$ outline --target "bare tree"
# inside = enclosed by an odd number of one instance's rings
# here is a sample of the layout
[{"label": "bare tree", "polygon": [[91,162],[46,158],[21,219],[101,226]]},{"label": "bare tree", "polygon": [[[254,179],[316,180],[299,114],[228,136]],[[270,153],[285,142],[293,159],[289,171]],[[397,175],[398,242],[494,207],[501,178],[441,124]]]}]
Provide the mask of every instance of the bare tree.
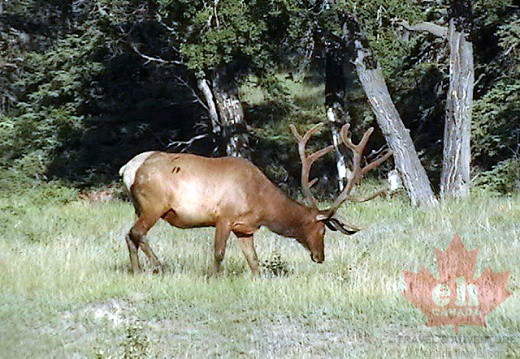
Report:
[{"label": "bare tree", "polygon": [[399,173],[404,186],[413,205],[435,205],[437,201],[425,170],[420,161],[408,129],[404,125],[389,93],[380,65],[373,56],[367,41],[360,29],[355,16],[349,16],[349,36],[355,45],[355,58],[354,62],[359,79],[385,138],[394,155],[395,166]]},{"label": "bare tree", "polygon": [[[194,95],[207,112],[210,120],[212,133],[220,142],[219,151],[229,156],[240,157],[250,157],[249,138],[242,105],[238,95],[238,88],[236,83],[227,72],[224,68],[213,70],[209,76],[205,71],[200,71],[197,75],[197,87],[203,97],[199,97],[197,93],[185,80],[180,79],[184,85],[188,86]],[[161,64],[169,64],[185,66],[184,62],[172,60],[165,60],[159,57],[153,57],[142,53],[135,44],[130,43],[131,49],[147,62],[153,62]]]},{"label": "bare tree", "polygon": [[469,195],[471,153],[470,148],[474,80],[473,48],[469,37],[471,24],[471,0],[452,0],[450,10],[450,19],[447,27],[428,22],[411,25],[406,22],[400,22],[409,31],[426,31],[436,36],[447,40],[449,51],[449,88],[446,101],[446,107],[443,143],[443,163],[440,187],[442,198],[455,197],[463,197]]}]

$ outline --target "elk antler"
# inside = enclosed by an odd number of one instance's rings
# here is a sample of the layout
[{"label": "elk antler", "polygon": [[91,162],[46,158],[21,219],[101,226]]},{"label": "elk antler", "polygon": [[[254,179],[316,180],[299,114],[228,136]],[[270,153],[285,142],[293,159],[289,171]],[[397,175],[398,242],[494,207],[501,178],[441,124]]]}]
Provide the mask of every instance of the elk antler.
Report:
[{"label": "elk antler", "polygon": [[350,193],[353,188],[363,177],[369,171],[377,167],[392,155],[394,153],[389,150],[375,160],[363,167],[361,167],[362,154],[367,143],[374,129],[373,127],[369,128],[364,134],[358,145],[354,144],[349,136],[348,131],[351,124],[345,124],[340,131],[342,141],[349,149],[353,151],[352,167],[347,174],[347,183],[345,187],[333,203],[329,209],[333,215],[337,210],[347,199],[353,202],[364,202],[372,199],[386,192],[385,190],[380,190],[371,195],[364,198],[354,198],[350,196]]},{"label": "elk antler", "polygon": [[301,182],[302,190],[309,205],[317,209],[317,203],[311,191],[311,187],[317,182],[316,178],[310,181],[309,180],[311,166],[315,161],[333,150],[334,146],[331,145],[315,152],[307,156],[305,146],[312,135],[320,131],[324,123],[318,123],[305,133],[305,135],[301,136],[293,124],[290,125],[291,130],[298,143],[298,149],[302,165]]}]

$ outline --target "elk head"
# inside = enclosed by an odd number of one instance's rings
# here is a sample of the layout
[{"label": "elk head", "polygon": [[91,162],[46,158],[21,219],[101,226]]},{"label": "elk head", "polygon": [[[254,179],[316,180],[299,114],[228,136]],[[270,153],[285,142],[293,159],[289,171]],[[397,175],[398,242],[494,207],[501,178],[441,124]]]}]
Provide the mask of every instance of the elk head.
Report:
[{"label": "elk head", "polygon": [[364,198],[356,198],[351,196],[351,191],[361,180],[366,173],[377,167],[392,155],[392,151],[387,151],[373,161],[363,166],[362,165],[363,151],[374,129],[370,128],[365,132],[362,139],[358,144],[354,144],[351,139],[348,132],[350,125],[346,123],[340,131],[342,142],[345,146],[353,152],[351,167],[347,171],[347,182],[344,188],[329,208],[321,210],[318,207],[317,202],[311,191],[311,187],[317,182],[317,178],[309,180],[311,166],[316,160],[335,149],[332,145],[307,155],[306,146],[308,141],[312,135],[320,131],[324,123],[319,123],[306,132],[302,137],[294,125],[290,125],[291,130],[298,143],[298,151],[302,163],[301,180],[302,191],[305,197],[308,207],[314,210],[315,216],[314,221],[315,225],[307,231],[306,245],[310,251],[312,260],[318,262],[322,262],[324,258],[323,250],[324,246],[323,242],[325,231],[325,227],[333,231],[339,231],[344,234],[349,235],[353,234],[362,229],[345,221],[345,220],[338,217],[336,212],[343,203],[348,200],[354,202],[362,202],[370,200],[384,193],[386,190],[380,190]]}]

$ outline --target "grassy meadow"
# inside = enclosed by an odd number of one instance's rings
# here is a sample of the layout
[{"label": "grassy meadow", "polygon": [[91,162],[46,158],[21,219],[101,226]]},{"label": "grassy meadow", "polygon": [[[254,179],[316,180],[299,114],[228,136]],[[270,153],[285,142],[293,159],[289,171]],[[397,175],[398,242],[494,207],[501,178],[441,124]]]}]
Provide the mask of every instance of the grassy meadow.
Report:
[{"label": "grassy meadow", "polygon": [[[222,276],[212,276],[213,229],[179,230],[160,222],[149,232],[150,243],[166,267],[163,275],[147,273],[134,276],[128,274],[128,255],[124,237],[134,219],[132,205],[123,201],[93,203],[77,200],[73,192],[47,193],[39,188],[19,194],[0,195],[0,358],[47,357],[97,358],[144,357],[245,357],[260,358],[399,357],[428,358],[518,357],[520,353],[519,272],[520,197],[497,197],[477,190],[468,201],[454,202],[430,209],[411,208],[403,198],[380,198],[368,203],[344,206],[342,215],[367,228],[351,237],[328,231],[326,238],[326,263],[314,264],[302,247],[293,240],[280,237],[262,229],[256,236],[256,245],[263,271],[261,279],[253,280],[235,237],[230,237]],[[493,271],[511,271],[508,289],[514,294],[487,317],[488,328],[462,326],[458,334],[450,327],[425,327],[426,317],[401,296],[405,287],[402,270],[420,271],[423,265],[437,277],[434,248],[445,250],[457,231],[468,249],[479,248],[475,277],[490,265]]]}]

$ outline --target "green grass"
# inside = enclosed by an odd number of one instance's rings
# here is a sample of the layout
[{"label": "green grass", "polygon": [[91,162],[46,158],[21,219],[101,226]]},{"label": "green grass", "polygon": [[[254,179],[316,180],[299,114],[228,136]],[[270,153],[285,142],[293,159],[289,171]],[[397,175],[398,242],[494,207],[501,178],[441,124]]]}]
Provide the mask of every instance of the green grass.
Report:
[{"label": "green grass", "polygon": [[[26,193],[0,196],[0,323],[1,357],[197,357],[363,357],[513,357],[519,355],[519,261],[520,197],[497,197],[479,192],[467,201],[454,202],[431,209],[414,209],[401,199],[378,199],[366,204],[349,205],[341,213],[354,223],[368,226],[352,238],[329,232],[326,239],[326,262],[321,265],[312,263],[307,253],[296,242],[262,230],[256,236],[256,247],[261,261],[266,261],[262,278],[253,281],[234,237],[230,238],[222,277],[211,275],[213,229],[178,230],[160,222],[149,234],[150,243],[166,267],[163,275],[144,274],[135,276],[128,275],[128,257],[124,236],[134,220],[131,205],[124,202],[90,204],[78,201],[66,202],[67,194],[62,194],[61,201],[49,200],[50,196],[35,189]],[[468,249],[479,248],[476,277],[489,265],[495,271],[511,270],[508,288],[514,294],[487,317],[488,328],[462,327],[457,335],[451,327],[426,328],[426,318],[400,295],[405,288],[402,270],[419,271],[423,265],[437,276],[434,248],[445,249],[457,231]],[[284,267],[284,275],[274,276],[271,271],[274,262]]]}]

